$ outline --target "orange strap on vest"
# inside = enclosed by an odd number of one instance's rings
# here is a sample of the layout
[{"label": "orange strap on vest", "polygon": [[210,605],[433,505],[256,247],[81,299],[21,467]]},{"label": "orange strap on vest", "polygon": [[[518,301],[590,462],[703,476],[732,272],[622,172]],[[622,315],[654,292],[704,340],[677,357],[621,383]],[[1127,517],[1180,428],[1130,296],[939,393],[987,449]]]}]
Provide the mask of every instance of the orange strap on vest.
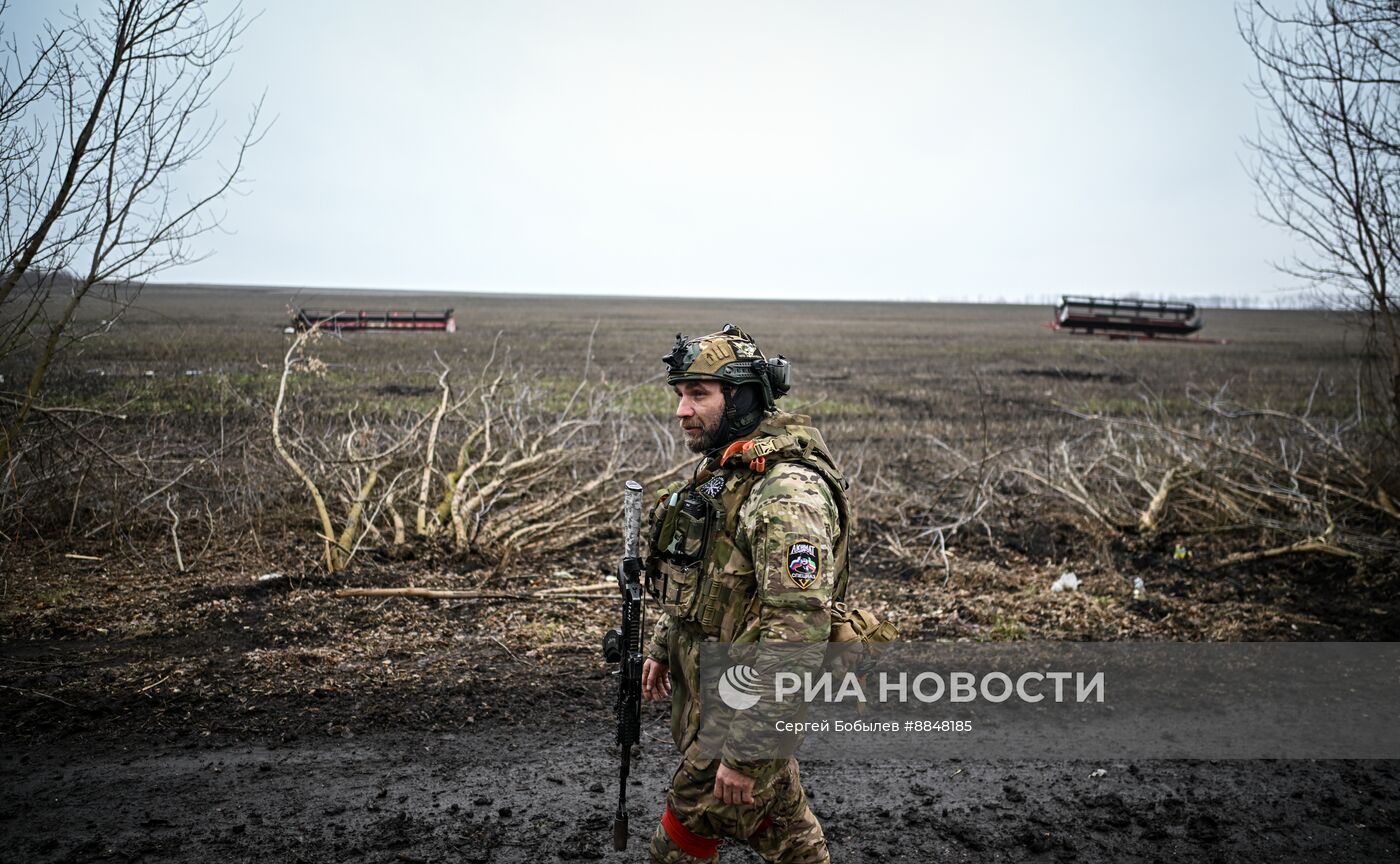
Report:
[{"label": "orange strap on vest", "polygon": [[682,824],[668,805],[663,813],[662,825],[667,834],[676,845],[689,856],[701,859],[716,857],[720,841],[715,838],[704,837],[691,831]]},{"label": "orange strap on vest", "polygon": [[[732,457],[738,456],[742,459],[742,454],[752,449],[755,445],[755,441],[751,439],[732,442],[723,452],[720,459],[720,465],[727,464]],[[766,466],[766,456],[759,456],[747,461],[748,467],[756,473],[763,473]]]}]

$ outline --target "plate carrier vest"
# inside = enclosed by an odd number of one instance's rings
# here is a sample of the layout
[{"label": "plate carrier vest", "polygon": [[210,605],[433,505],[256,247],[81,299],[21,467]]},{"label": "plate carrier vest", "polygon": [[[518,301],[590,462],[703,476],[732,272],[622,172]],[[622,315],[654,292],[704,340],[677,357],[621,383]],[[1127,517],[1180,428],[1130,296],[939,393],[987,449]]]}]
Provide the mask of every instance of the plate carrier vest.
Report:
[{"label": "plate carrier vest", "polygon": [[826,483],[837,506],[840,532],[831,556],[834,568],[833,606],[844,601],[848,579],[848,550],[852,519],[846,497],[847,483],[831,456],[819,431],[811,426],[808,416],[775,412],[768,415],[751,435],[725,450],[726,460],[706,459],[690,483],[679,481],[664,488],[652,514],[647,571],[648,589],[673,619],[697,627],[706,639],[744,642],[756,623],[759,604],[755,571],[749,551],[739,548],[737,532],[740,509],[767,469],[776,463],[797,462],[816,472]]}]

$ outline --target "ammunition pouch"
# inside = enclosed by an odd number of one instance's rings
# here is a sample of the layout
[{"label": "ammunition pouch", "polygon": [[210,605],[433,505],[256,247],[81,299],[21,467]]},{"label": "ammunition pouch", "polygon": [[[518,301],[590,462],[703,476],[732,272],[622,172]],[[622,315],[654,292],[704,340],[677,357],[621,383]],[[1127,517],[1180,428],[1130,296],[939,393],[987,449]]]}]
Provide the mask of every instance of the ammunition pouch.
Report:
[{"label": "ammunition pouch", "polygon": [[652,547],[657,552],[652,561],[651,587],[666,613],[680,620],[687,620],[694,617],[706,564],[705,557],[715,520],[714,509],[707,500],[693,491],[677,490],[670,497],[655,524]]}]

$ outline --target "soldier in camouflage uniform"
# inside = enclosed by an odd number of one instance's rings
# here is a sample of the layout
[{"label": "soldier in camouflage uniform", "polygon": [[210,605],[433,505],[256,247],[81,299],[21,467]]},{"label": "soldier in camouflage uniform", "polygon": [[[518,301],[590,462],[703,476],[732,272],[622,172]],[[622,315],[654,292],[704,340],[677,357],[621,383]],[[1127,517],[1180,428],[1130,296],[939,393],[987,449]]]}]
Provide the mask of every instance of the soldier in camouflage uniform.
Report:
[{"label": "soldier in camouflage uniform", "polygon": [[[689,341],[681,336],[665,360],[679,403],[676,413],[690,450],[705,455],[691,479],[665,487],[650,514],[647,578],[664,611],[647,649],[642,691],[653,702],[671,696],[673,738],[683,757],[673,779],[664,816],[649,846],[653,862],[713,860],[723,837],[739,839],[754,848],[765,861],[808,864],[829,861],[824,834],[805,797],[795,760],[742,761],[725,751],[722,760],[702,758],[699,745],[698,645],[705,641],[826,644],[831,627],[831,603],[844,597],[849,524],[843,480],[819,433],[805,416],[778,412],[773,402],[788,390],[788,367],[781,355],[769,360],[743,331],[728,324],[721,332]],[[739,716],[728,728],[731,739],[740,723],[758,721]]]}]

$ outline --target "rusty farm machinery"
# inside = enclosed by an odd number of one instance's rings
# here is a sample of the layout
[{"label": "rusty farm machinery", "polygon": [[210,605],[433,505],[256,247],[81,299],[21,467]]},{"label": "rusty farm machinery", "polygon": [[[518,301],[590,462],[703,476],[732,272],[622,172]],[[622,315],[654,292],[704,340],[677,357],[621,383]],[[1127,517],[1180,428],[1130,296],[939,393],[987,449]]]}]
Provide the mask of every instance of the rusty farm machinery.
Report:
[{"label": "rusty farm machinery", "polygon": [[1056,307],[1054,320],[1045,325],[1052,329],[1078,335],[1091,335],[1123,340],[1145,340],[1224,344],[1225,340],[1203,339],[1195,335],[1204,326],[1200,310],[1193,303],[1065,295]]},{"label": "rusty farm machinery", "polygon": [[436,331],[450,333],[457,332],[453,309],[439,311],[395,310],[319,310],[300,308],[294,313],[291,327],[298,333],[319,325],[321,330],[334,333],[360,332]]}]

